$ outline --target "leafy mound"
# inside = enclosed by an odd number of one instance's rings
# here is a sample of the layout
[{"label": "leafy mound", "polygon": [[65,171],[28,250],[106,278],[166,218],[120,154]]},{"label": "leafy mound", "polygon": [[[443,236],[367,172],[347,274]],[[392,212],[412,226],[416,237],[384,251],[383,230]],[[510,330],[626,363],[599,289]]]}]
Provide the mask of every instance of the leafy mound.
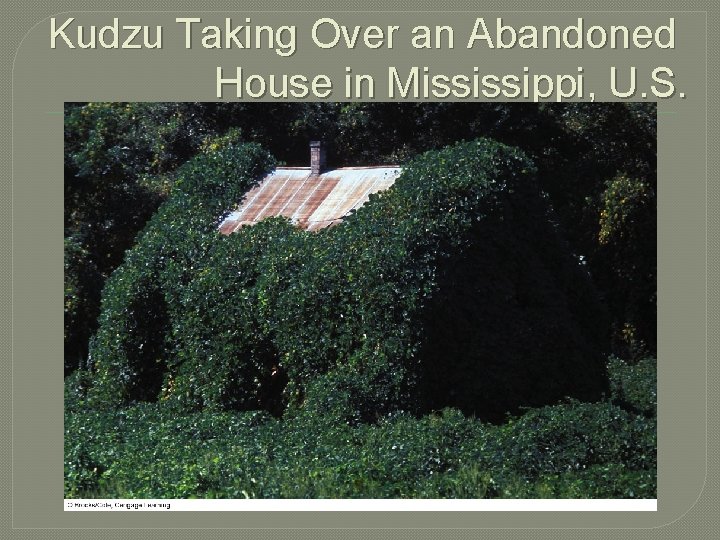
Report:
[{"label": "leafy mound", "polygon": [[609,366],[614,383],[612,400],[595,403],[572,402],[535,409],[498,426],[480,422],[451,408],[418,419],[401,412],[374,423],[351,426],[329,417],[304,414],[279,420],[264,412],[197,412],[179,416],[159,403],[144,404],[113,411],[93,411],[71,390],[78,382],[78,372],[67,380],[65,422],[65,495],[69,498],[178,498],[197,497],[220,498],[656,498],[656,419],[654,406],[641,415],[635,411],[654,401],[655,359],[649,358],[633,366],[614,360]]},{"label": "leafy mound", "polygon": [[104,290],[99,332],[91,345],[90,404],[112,408],[155,400],[184,411],[265,410],[278,414],[323,416],[351,424],[371,422],[399,410],[418,412],[452,406],[486,419],[499,420],[508,411],[555,402],[567,396],[591,401],[608,391],[603,313],[588,279],[556,232],[548,206],[534,180],[534,166],[519,150],[483,139],[424,154],[411,162],[392,188],[375,196],[341,225],[315,234],[305,233],[279,217],[223,238],[215,230],[221,216],[273,163],[257,146],[230,147],[194,159],[180,170],[178,188],[153,218]]}]

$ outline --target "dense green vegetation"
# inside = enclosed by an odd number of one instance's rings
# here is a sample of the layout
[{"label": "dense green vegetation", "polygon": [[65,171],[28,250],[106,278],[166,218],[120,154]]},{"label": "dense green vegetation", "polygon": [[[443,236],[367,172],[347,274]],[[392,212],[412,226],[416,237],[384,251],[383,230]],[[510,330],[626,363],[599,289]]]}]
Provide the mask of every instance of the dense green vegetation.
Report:
[{"label": "dense green vegetation", "polygon": [[425,154],[409,162],[394,186],[372,200],[339,226],[312,235],[278,218],[224,237],[214,230],[224,211],[271,165],[266,154],[254,145],[232,146],[195,158],[181,168],[173,195],[156,213],[105,287],[99,330],[92,343],[89,367],[94,374],[89,396],[92,407],[113,407],[160,399],[182,411],[265,409],[279,415],[287,405],[317,409],[319,415],[339,408],[350,422],[370,421],[400,409],[414,412],[453,406],[486,419],[498,419],[521,406],[549,404],[566,396],[597,400],[607,388],[604,370],[603,313],[588,278],[567,252],[548,221],[548,210],[534,181],[532,163],[518,151],[488,140],[480,140]]},{"label": "dense green vegetation", "polygon": [[[66,496],[159,497],[654,497],[655,485],[654,296],[654,170],[654,112],[642,107],[470,107],[325,104],[265,107],[264,115],[249,105],[191,104],[69,105],[66,120]],[[312,235],[276,218],[223,238],[216,230],[221,217],[276,163],[268,149],[289,161],[305,163],[307,137],[302,137],[303,158],[295,160],[298,136],[320,131],[333,135],[336,162],[402,161],[405,170],[392,189],[377,195],[341,225]],[[479,133],[519,145],[523,150],[486,138],[451,144]]]},{"label": "dense green vegetation", "polygon": [[614,358],[610,363],[613,395],[598,403],[571,402],[531,410],[500,425],[486,424],[450,408],[418,418],[403,412],[391,415],[371,424],[350,425],[332,416],[299,411],[280,420],[262,412],[201,412],[179,416],[159,403],[146,403],[111,411],[90,410],[75,391],[78,374],[66,388],[65,450],[65,489],[67,497],[265,497],[304,498],[308,497],[547,498],[655,498],[656,474],[655,359],[649,358],[632,365]]},{"label": "dense green vegetation", "polygon": [[649,103],[552,104],[460,103],[351,103],[259,104],[237,103],[99,103],[66,105],[65,121],[65,236],[66,240],[65,327],[65,367],[68,374],[86,359],[88,338],[96,331],[102,284],[117,266],[145,223],[173,188],[179,166],[200,152],[210,152],[232,141],[256,142],[289,165],[307,165],[309,139],[322,138],[329,144],[329,164],[338,166],[389,163],[401,164],[422,152],[482,136],[520,148],[535,162],[539,186],[547,194],[572,252],[583,259],[610,313],[614,353],[622,357],[637,358],[655,351],[656,269],[656,105]]}]

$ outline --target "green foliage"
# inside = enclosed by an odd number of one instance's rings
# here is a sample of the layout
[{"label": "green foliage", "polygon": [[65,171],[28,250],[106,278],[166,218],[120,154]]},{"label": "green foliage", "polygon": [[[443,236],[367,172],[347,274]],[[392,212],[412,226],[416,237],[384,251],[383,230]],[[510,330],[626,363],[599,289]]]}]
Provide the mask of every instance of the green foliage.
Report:
[{"label": "green foliage", "polygon": [[560,474],[553,474],[544,476],[533,482],[529,482],[520,477],[504,486],[501,491],[500,496],[504,498],[528,498],[535,499],[548,498],[559,499],[566,498],[589,499],[597,498],[610,499],[621,499],[628,498],[651,499],[657,497],[657,479],[656,470],[630,470],[622,464],[594,465],[585,470],[579,471],[570,471]]},{"label": "green foliage", "polygon": [[[307,140],[324,137],[329,147],[329,162],[336,166],[407,162],[422,152],[482,136],[521,148],[536,164],[539,187],[548,194],[557,220],[565,229],[570,249],[586,264],[610,310],[615,354],[638,357],[655,350],[655,259],[656,116],[654,104],[630,103],[587,104],[335,103],[270,104],[226,103],[94,103],[67,105],[65,122],[66,236],[81,248],[84,258],[76,263],[77,303],[84,307],[69,317],[66,344],[69,370],[85,357],[88,336],[95,331],[99,302],[97,279],[103,280],[122,262],[123,256],[156,208],[173,189],[178,167],[196,154],[212,152],[230,143],[257,142],[290,165],[307,165]],[[643,187],[643,194],[628,206],[621,191],[606,188],[615,178],[626,178]],[[620,222],[603,218],[601,211],[621,205],[627,211],[619,229]],[[81,252],[70,250],[68,258]]]},{"label": "green foliage", "polygon": [[[637,359],[654,349],[656,328],[655,309],[656,284],[655,280],[656,246],[654,242],[646,242],[647,237],[656,238],[656,195],[651,183],[645,180],[619,175],[606,183],[601,202],[599,240],[601,249],[599,253],[605,256],[613,274],[619,283],[612,299],[618,308],[622,310],[622,320],[617,322],[615,336],[617,343],[614,349],[624,357]],[[623,301],[617,300],[621,294]]]},{"label": "green foliage", "polygon": [[[81,367],[66,379],[65,493],[71,497],[655,497],[656,387],[655,360],[643,356],[654,348],[655,257],[654,108],[639,104],[510,106],[439,104],[261,104],[105,104],[68,107],[66,122],[66,372]],[[272,219],[224,238],[216,230],[223,216],[275,163],[267,152],[245,141],[259,141],[292,164],[306,164],[306,138],[330,137],[333,164],[403,162],[404,173],[391,190],[378,194],[339,226],[310,235],[282,219]],[[98,328],[85,363],[83,343],[94,330],[101,282],[123,260],[104,285]],[[419,155],[423,151],[487,133],[526,151],[482,139]],[[615,349],[631,362],[612,358],[606,368],[607,329],[615,330]],[[608,321],[588,277],[588,269],[599,284],[613,318]]]},{"label": "green foliage", "polygon": [[86,357],[88,339],[95,330],[103,281],[122,260],[124,251],[131,246],[137,233],[157,208],[169,186],[158,179],[153,184],[146,181],[152,175],[165,176],[184,160],[200,135],[199,120],[188,107],[164,104],[94,104],[81,105],[67,105],[65,113],[65,184],[66,290],[72,282],[74,300],[69,307],[66,300],[66,370],[75,369]]},{"label": "green foliage", "polygon": [[558,146],[538,165],[549,172],[548,179],[541,178],[541,183],[549,192],[565,223],[573,223],[571,242],[575,250],[584,255],[595,282],[604,295],[612,316],[613,352],[622,357],[639,358],[656,350],[656,271],[657,249],[656,187],[657,123],[655,105],[638,103],[558,104],[547,109],[565,131],[561,137],[563,151]]},{"label": "green foliage", "polygon": [[611,394],[614,401],[624,407],[647,416],[654,416],[657,405],[657,392],[656,359],[649,357],[642,359],[635,363],[630,363],[612,356],[609,366]]},{"label": "green foliage", "polygon": [[149,174],[160,174],[171,171],[188,159],[206,136],[214,131],[210,123],[208,105],[196,103],[89,103],[82,106],[69,107],[66,111],[65,127],[66,147],[66,157],[76,168],[79,177],[90,179],[111,176],[134,178]]},{"label": "green foliage", "polygon": [[622,464],[634,470],[656,467],[654,424],[634,417],[629,413],[611,404],[588,404],[579,402],[567,405],[534,409],[516,420],[510,422],[500,428],[495,443],[504,450],[503,461],[511,470],[523,470],[530,478],[588,469],[594,465],[607,463]]},{"label": "green foliage", "polygon": [[138,233],[173,189],[179,166],[198,153],[209,151],[242,141],[242,130],[232,128],[233,123],[249,121],[250,117],[235,109],[237,116],[221,113],[219,104],[188,103],[89,103],[67,105],[65,112],[65,237],[79,248],[66,249],[67,264],[75,271],[72,277],[75,288],[76,303],[83,307],[70,313],[66,335],[66,368],[74,369],[87,353],[87,339],[96,329],[102,283],[123,260],[124,254],[132,245]]},{"label": "green foliage", "polygon": [[231,145],[219,151],[200,156],[179,169],[176,189],[171,199],[161,207],[138,238],[136,245],[127,253],[125,263],[109,278],[103,293],[99,330],[91,345],[90,362],[94,375],[94,383],[90,390],[91,401],[101,407],[115,406],[141,400],[156,400],[164,384],[172,384],[167,377],[170,363],[175,362],[173,332],[177,332],[181,314],[186,314],[182,296],[185,286],[192,282],[207,254],[218,241],[216,227],[224,212],[241,198],[243,193],[271,168],[272,162],[267,153],[252,145],[237,147]]},{"label": "green foliage", "polygon": [[[279,421],[262,412],[206,412],[181,415],[157,402],[99,414],[76,402],[65,410],[65,497],[240,498],[656,498],[656,443],[654,410],[640,415],[605,401],[591,404],[574,402],[533,410],[502,425],[488,425],[452,409],[418,418],[404,413],[388,416],[373,424],[348,425],[329,415],[301,415]],[[655,373],[649,360],[644,369],[631,372],[613,360],[609,369],[620,388],[635,387],[637,402],[653,401]],[[66,390],[78,384],[78,375],[66,380]]]},{"label": "green foliage", "polygon": [[303,232],[279,218],[225,237],[214,232],[218,217],[267,168],[257,165],[258,150],[229,148],[197,157],[180,170],[175,193],[154,217],[106,288],[99,331],[91,353],[97,378],[90,394],[100,406],[160,398],[185,410],[265,409],[280,415],[286,403],[320,413],[334,411],[351,423],[372,421],[397,409],[426,410],[454,406],[495,421],[521,406],[542,405],[571,395],[584,399],[598,398],[606,389],[602,350],[602,313],[586,276],[565,251],[547,216],[548,210],[532,180],[533,165],[518,151],[485,139],[422,155],[408,165],[392,189],[374,197],[341,225],[316,235]]},{"label": "green foliage", "polygon": [[[633,225],[637,220],[636,213],[645,211],[655,198],[652,190],[648,184],[640,180],[629,178],[625,176],[619,176],[607,182],[602,198],[603,208],[600,214],[600,225],[599,240],[601,245],[606,245],[615,242],[624,242],[626,246],[637,243],[637,231],[632,229]],[[626,269],[618,269],[623,277],[628,278]]]}]

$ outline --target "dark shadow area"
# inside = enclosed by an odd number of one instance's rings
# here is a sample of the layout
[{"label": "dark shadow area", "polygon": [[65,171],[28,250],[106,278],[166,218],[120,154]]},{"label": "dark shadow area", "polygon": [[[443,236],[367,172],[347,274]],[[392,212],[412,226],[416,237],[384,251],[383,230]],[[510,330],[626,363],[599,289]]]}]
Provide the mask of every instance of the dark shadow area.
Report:
[{"label": "dark shadow area", "polygon": [[599,332],[604,313],[592,294],[591,285],[584,275],[567,264],[568,255],[553,247],[554,233],[542,224],[533,229],[511,228],[505,221],[494,219],[476,228],[475,239],[464,251],[443,267],[436,294],[426,307],[422,323],[426,333],[421,356],[420,397],[423,411],[454,407],[486,421],[499,422],[525,408],[551,404],[568,397],[586,401],[597,400],[608,392],[608,379],[605,370],[606,347]]},{"label": "dark shadow area", "polygon": [[157,288],[152,288],[147,296],[133,299],[128,308],[130,312],[138,314],[129,319],[135,327],[130,335],[134,336],[132,342],[125,345],[129,363],[138,374],[129,378],[133,381],[128,388],[128,398],[130,402],[137,401],[156,402],[159,398],[167,368],[166,356],[168,348],[166,341],[163,337],[168,335],[170,324],[167,308],[162,292]]},{"label": "dark shadow area", "polygon": [[259,379],[259,385],[257,393],[257,408],[268,412],[276,418],[282,417],[286,405],[283,399],[283,392],[289,380],[286,371],[280,364],[278,351],[272,343],[268,340],[264,340],[257,357],[258,362],[262,367],[262,373]]}]

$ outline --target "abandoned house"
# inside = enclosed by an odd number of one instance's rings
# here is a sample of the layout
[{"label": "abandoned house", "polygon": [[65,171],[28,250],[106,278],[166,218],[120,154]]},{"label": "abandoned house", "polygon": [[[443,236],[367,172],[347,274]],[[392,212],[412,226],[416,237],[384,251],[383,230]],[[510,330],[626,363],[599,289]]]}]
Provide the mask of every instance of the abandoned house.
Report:
[{"label": "abandoned house", "polygon": [[[335,410],[349,421],[369,422],[398,410],[421,412],[454,407],[487,420],[499,420],[526,407],[550,404],[569,397],[593,401],[607,394],[605,311],[591,281],[567,247],[534,178],[532,162],[518,150],[485,138],[421,154],[400,166],[326,168],[322,144],[311,143],[311,167],[279,167],[264,177],[233,172],[238,161],[250,171],[268,171],[269,155],[257,145],[226,149],[223,160],[201,156],[199,166],[188,168],[185,189],[163,207],[111,283],[116,300],[107,305],[92,351],[100,376],[93,392],[99,399],[121,403],[165,399],[191,410],[265,410],[280,416],[287,405],[309,411]],[[305,231],[324,231],[328,234],[303,234],[289,226],[247,227],[273,216],[283,216]],[[187,239],[177,233],[190,205],[196,208],[185,223],[208,225]],[[227,237],[218,239],[216,219],[233,204],[238,205],[218,227]],[[228,192],[217,205],[208,202],[217,196],[219,181]],[[256,186],[243,195],[233,182]]]}]

